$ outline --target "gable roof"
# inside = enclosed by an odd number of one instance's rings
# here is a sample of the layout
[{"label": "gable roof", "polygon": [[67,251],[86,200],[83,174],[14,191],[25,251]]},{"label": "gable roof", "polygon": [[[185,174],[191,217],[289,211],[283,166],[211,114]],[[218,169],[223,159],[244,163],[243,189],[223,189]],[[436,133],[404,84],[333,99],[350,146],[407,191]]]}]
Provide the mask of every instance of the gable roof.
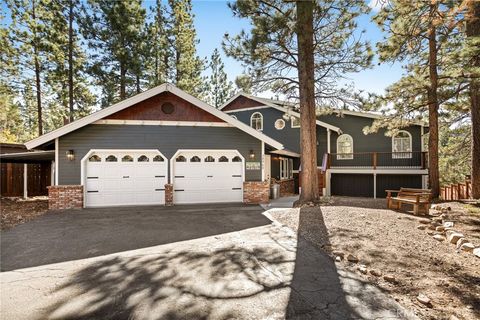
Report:
[{"label": "gable roof", "polygon": [[277,149],[284,149],[283,145],[277,141],[254,129],[240,121],[233,118],[221,111],[193,96],[185,92],[171,84],[163,84],[129,98],[111,106],[93,113],[64,126],[24,143],[27,149],[32,149],[85,126],[136,104],[163,92],[170,92],[204,110],[237,128],[273,147]]},{"label": "gable roof", "polygon": [[[288,110],[287,108],[279,104],[274,103],[273,100],[257,97],[241,92],[239,92],[227,101],[219,110],[222,110],[229,104],[239,97],[242,96],[255,101],[263,105],[279,110],[283,112],[287,112]],[[342,133],[341,129],[337,127],[324,122],[319,120],[315,120],[317,125],[336,132],[340,135]],[[300,118],[300,113],[293,111],[289,113],[298,118]],[[226,111],[227,113],[240,111],[243,109],[234,109],[236,110]]]}]

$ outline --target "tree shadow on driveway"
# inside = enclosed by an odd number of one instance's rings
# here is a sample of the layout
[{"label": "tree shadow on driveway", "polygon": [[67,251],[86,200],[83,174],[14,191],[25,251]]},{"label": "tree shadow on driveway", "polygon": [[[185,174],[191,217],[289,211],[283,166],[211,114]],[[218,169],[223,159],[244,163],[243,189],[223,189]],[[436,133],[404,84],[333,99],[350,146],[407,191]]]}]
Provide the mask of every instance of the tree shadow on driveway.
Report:
[{"label": "tree shadow on driveway", "polygon": [[170,207],[157,206],[104,208],[73,210],[49,213],[37,219],[2,232],[1,237],[1,271],[6,271],[92,257],[193,239],[266,225],[271,222],[260,213],[264,210],[257,206],[248,206],[240,204],[210,204],[208,205],[190,205]]}]

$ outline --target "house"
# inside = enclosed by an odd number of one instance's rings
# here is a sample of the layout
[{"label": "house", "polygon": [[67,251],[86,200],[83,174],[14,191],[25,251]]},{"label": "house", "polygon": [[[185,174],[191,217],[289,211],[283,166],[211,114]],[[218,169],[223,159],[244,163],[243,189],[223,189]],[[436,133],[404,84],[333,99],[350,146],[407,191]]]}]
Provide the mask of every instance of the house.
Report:
[{"label": "house", "polygon": [[[425,188],[427,183],[427,159],[422,142],[427,129],[423,124],[419,123],[402,129],[393,137],[385,136],[385,130],[381,130],[377,133],[364,135],[363,128],[372,124],[374,120],[382,116],[376,114],[343,110],[317,116],[317,153],[320,187],[326,195],[360,196],[371,197],[385,197],[385,189],[397,189],[401,187]],[[300,150],[300,115],[290,103],[257,97],[240,92],[220,107],[223,112],[274,139],[284,146],[283,150],[265,151],[265,180],[273,179],[281,185],[281,189],[287,192],[298,191],[299,185],[298,178],[301,167]]]},{"label": "house", "polygon": [[163,84],[52,131],[26,143],[28,149],[53,151],[54,185],[49,187],[50,208],[57,209],[76,207],[93,207],[127,205],[206,203],[215,202],[240,202],[253,203],[268,202],[270,186],[264,180],[263,155],[267,152],[272,154],[284,152],[283,144],[246,124],[169,84]]}]

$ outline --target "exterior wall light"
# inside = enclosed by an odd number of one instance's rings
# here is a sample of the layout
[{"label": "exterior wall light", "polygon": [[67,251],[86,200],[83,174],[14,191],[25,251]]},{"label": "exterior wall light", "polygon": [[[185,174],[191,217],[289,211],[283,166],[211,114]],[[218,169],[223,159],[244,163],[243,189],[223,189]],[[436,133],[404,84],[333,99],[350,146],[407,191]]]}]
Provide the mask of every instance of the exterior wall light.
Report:
[{"label": "exterior wall light", "polygon": [[73,150],[69,150],[66,152],[66,156],[69,161],[73,161],[75,159],[75,155]]},{"label": "exterior wall light", "polygon": [[249,155],[250,159],[254,159],[255,158],[255,154],[253,150],[250,150],[250,151]]}]

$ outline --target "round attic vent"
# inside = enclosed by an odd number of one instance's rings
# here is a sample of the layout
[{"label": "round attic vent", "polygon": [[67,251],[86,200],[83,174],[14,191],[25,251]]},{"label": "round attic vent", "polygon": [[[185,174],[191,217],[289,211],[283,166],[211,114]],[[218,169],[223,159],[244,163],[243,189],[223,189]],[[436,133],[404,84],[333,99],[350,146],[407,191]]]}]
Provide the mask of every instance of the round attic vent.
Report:
[{"label": "round attic vent", "polygon": [[166,114],[171,114],[173,113],[175,108],[173,104],[169,102],[165,102],[167,103],[163,103],[161,107],[162,111]]}]

